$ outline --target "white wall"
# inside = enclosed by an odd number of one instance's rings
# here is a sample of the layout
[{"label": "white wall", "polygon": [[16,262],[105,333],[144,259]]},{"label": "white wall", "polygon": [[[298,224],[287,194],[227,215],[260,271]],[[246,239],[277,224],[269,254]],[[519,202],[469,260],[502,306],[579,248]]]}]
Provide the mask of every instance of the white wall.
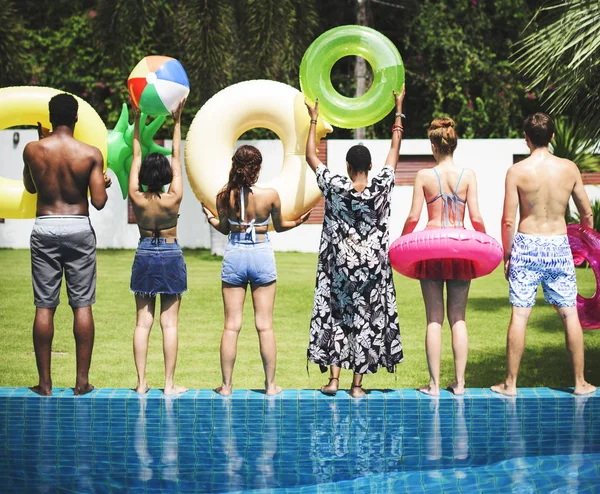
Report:
[{"label": "white wall", "polygon": [[[529,154],[523,139],[475,139],[470,140],[460,140],[455,155],[456,165],[474,169],[478,177],[480,208],[489,234],[500,240],[500,226],[506,169],[513,163],[513,154]],[[137,245],[138,233],[136,225],[127,223],[127,202],[123,199],[115,176],[110,172],[114,184],[109,190],[109,199],[105,209],[99,212],[90,207],[90,215],[97,235],[99,248],[133,248]],[[200,248],[210,248],[210,231],[199,202],[194,195],[187,180],[184,166],[184,198],[181,206],[178,233],[182,246]],[[38,137],[35,130],[2,130],[0,134],[0,176],[17,179],[22,177],[22,155],[24,144]],[[275,250],[286,251],[318,252],[321,225],[304,225],[288,232],[270,234]],[[19,248],[28,248],[33,220],[7,220],[0,226],[0,247]],[[412,192],[412,186],[397,186],[393,193],[390,233],[391,241],[399,236],[410,207]],[[283,155],[281,143],[276,141],[243,141],[257,146],[262,152],[264,160],[261,180],[268,180],[278,173]],[[334,172],[345,173],[345,154],[350,146],[359,142],[351,140],[328,140],[328,165]],[[370,149],[373,161],[373,173],[379,171],[383,165],[389,149],[390,140],[363,141]],[[407,140],[402,143],[400,167],[402,166],[402,155],[430,155],[429,141],[425,139]],[[586,186],[591,199],[600,198],[600,187]],[[13,145],[13,132],[19,132],[20,142],[17,146]],[[425,207],[417,229],[423,228],[426,218]],[[170,147],[172,142],[166,141],[165,146]]]}]

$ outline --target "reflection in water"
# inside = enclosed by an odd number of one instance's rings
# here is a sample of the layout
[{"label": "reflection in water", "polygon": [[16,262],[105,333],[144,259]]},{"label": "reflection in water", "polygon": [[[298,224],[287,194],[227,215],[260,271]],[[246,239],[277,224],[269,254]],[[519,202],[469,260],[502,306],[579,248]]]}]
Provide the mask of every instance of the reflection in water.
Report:
[{"label": "reflection in water", "polygon": [[199,399],[150,395],[143,397],[78,399],[0,399],[0,441],[0,492],[53,492],[59,489],[76,492],[142,491],[217,492],[309,486],[347,481],[344,487],[359,492],[406,492],[415,484],[431,492],[445,488],[491,492],[592,491],[599,481],[596,465],[600,460],[600,396],[553,398],[477,398],[464,397],[406,399],[381,397],[355,400],[344,397],[271,398],[255,393],[249,399],[210,397]]}]

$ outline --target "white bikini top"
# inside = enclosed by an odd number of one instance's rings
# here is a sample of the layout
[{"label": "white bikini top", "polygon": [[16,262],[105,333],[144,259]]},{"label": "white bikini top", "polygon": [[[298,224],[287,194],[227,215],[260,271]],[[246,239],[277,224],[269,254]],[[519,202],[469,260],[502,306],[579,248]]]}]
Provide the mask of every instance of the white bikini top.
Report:
[{"label": "white bikini top", "polygon": [[[245,210],[244,187],[240,188],[240,207],[241,213],[240,218],[241,222],[238,222],[228,219],[230,225],[245,226],[247,227],[245,233],[252,236],[253,243],[256,241],[256,237],[255,226],[265,226],[269,224],[270,220],[270,216],[264,221],[256,224],[256,219],[254,219],[249,222],[244,221],[245,214]],[[253,192],[250,187],[248,187],[249,193]]]}]

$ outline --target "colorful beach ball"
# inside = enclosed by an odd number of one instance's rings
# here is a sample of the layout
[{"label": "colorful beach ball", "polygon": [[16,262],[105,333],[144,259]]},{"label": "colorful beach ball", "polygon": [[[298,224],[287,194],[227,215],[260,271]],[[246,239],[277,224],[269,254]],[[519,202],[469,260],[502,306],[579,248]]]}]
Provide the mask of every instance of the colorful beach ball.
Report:
[{"label": "colorful beach ball", "polygon": [[157,116],[168,115],[174,111],[182,100],[189,95],[189,82],[185,71],[181,63],[176,59],[165,56],[147,56],[135,66],[128,79],[128,89],[134,106],[147,115]]}]

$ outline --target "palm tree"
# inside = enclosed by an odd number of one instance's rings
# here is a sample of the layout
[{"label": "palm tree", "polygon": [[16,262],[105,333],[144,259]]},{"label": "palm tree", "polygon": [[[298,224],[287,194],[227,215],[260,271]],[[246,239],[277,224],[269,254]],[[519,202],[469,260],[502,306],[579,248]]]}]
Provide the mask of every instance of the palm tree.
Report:
[{"label": "palm tree", "polygon": [[538,10],[529,25],[530,34],[517,43],[513,61],[518,69],[529,81],[529,88],[539,88],[549,111],[557,114],[576,109],[578,121],[588,135],[596,138],[600,137],[600,92],[597,87],[600,80],[600,2],[596,0],[552,0]]}]

